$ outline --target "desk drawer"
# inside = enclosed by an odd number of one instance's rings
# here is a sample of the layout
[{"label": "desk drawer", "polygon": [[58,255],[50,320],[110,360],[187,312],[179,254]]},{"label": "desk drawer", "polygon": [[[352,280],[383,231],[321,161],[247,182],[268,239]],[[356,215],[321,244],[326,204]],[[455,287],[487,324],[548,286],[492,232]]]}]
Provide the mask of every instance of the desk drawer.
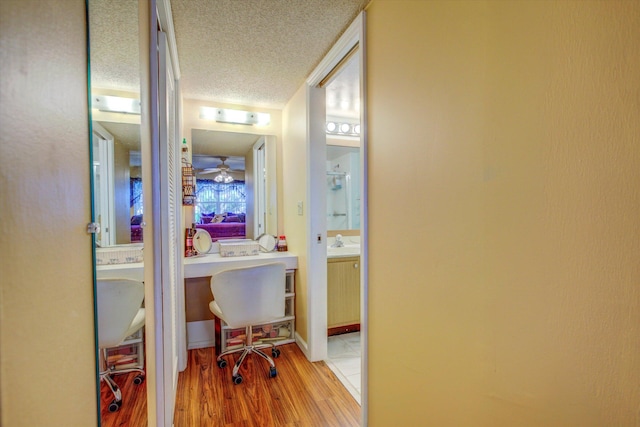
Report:
[{"label": "desk drawer", "polygon": [[[253,344],[270,343],[277,345],[292,342],[294,337],[294,319],[290,316],[277,321],[253,327]],[[238,348],[241,348],[244,344],[246,339],[245,334],[245,328],[231,329],[227,326],[222,326],[221,352]]]},{"label": "desk drawer", "polygon": [[143,369],[144,367],[144,328],[140,328],[140,329],[125,339],[121,346],[106,349],[107,365],[116,371],[124,369],[136,368]]}]

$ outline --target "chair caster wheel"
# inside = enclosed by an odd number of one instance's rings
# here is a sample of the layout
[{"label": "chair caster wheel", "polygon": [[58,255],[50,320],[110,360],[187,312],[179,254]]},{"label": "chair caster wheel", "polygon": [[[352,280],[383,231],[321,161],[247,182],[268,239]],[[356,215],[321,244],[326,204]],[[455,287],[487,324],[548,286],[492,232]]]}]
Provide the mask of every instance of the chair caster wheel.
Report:
[{"label": "chair caster wheel", "polygon": [[277,371],[276,367],[272,367],[270,368],[269,377],[272,378],[277,376]]},{"label": "chair caster wheel", "polygon": [[219,368],[224,368],[228,365],[227,364],[226,360],[222,359],[221,359],[217,361],[217,364]]},{"label": "chair caster wheel", "polygon": [[233,383],[236,385],[241,384],[243,380],[243,377],[239,374],[232,377]]},{"label": "chair caster wheel", "polygon": [[108,407],[109,412],[115,412],[119,410],[123,402],[114,400],[114,401],[111,402]]},{"label": "chair caster wheel", "polygon": [[279,349],[275,348],[273,348],[272,351],[272,356],[273,358],[277,358],[279,357],[281,352],[280,351]]},{"label": "chair caster wheel", "polygon": [[134,377],[133,382],[135,385],[139,385],[143,383],[145,380],[145,376],[143,375],[138,375]]}]

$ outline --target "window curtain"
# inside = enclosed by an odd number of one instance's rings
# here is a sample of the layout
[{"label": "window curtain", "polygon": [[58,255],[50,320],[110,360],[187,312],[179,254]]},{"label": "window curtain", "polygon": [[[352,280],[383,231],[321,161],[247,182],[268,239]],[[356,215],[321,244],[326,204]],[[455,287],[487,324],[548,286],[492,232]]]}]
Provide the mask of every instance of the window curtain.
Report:
[{"label": "window curtain", "polygon": [[130,178],[130,205],[131,211],[133,216],[143,214],[143,209],[142,178]]},{"label": "window curtain", "polygon": [[196,182],[196,191],[195,218],[196,222],[200,222],[200,218],[203,213],[208,215],[229,213],[238,214],[242,214],[246,213],[246,197],[245,182],[241,181],[235,181],[231,183],[219,183],[209,179],[198,179]]}]

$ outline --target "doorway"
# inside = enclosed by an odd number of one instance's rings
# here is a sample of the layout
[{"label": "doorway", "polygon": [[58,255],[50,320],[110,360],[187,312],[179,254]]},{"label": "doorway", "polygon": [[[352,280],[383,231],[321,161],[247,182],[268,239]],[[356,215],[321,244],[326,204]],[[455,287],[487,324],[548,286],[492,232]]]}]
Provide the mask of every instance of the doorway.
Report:
[{"label": "doorway", "polygon": [[361,400],[361,383],[360,296],[361,292],[360,273],[361,258],[360,249],[361,178],[360,167],[360,152],[361,148],[360,133],[360,60],[356,50],[351,50],[332,72],[324,85],[326,104],[326,170],[327,262],[327,324],[328,334],[326,363],[359,404]]},{"label": "doorway", "polygon": [[[360,284],[359,300],[360,312],[360,324],[359,345],[353,336],[352,344],[360,348],[359,371],[353,374],[360,375],[360,397],[363,425],[366,425],[367,403],[367,352],[367,210],[367,167],[366,154],[367,150],[366,129],[365,55],[364,36],[365,15],[364,11],[354,21],[307,81],[308,87],[308,103],[310,134],[309,149],[311,161],[308,174],[310,195],[309,204],[310,211],[323,213],[322,218],[311,219],[310,231],[324,226],[326,250],[322,251],[310,251],[309,256],[309,265],[310,275],[314,277],[325,277],[325,283],[310,284],[309,299],[313,305],[309,310],[309,345],[311,354],[323,360],[327,359],[328,350],[327,329],[328,322],[327,303],[327,256],[339,233],[327,231],[328,217],[324,215],[339,215],[344,212],[327,212],[327,179],[343,178],[339,169],[339,174],[327,174],[327,142],[329,138],[348,140],[359,140],[359,177],[358,191],[360,195],[358,202],[359,231],[358,248],[356,255],[360,257],[356,265],[359,270]],[[328,102],[332,102],[331,97],[336,96],[337,89],[342,83],[339,77],[342,70],[348,69],[349,64],[356,65],[355,75],[358,95],[357,105],[350,117],[334,117],[340,109],[327,106]],[[308,235],[309,241],[317,242],[317,235]],[[330,86],[333,81],[337,82],[335,89]],[[345,182],[333,185],[340,188]],[[340,106],[340,98],[335,105]],[[350,209],[352,217],[355,211]],[[346,87],[339,88],[348,91]]]}]

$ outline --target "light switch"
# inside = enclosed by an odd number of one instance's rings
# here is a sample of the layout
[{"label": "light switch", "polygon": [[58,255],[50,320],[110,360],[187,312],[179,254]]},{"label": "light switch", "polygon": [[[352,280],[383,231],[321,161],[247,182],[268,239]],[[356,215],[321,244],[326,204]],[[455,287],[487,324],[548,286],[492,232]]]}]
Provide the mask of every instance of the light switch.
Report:
[{"label": "light switch", "polygon": [[298,201],[297,204],[297,212],[299,216],[303,215],[303,203],[302,201]]}]

